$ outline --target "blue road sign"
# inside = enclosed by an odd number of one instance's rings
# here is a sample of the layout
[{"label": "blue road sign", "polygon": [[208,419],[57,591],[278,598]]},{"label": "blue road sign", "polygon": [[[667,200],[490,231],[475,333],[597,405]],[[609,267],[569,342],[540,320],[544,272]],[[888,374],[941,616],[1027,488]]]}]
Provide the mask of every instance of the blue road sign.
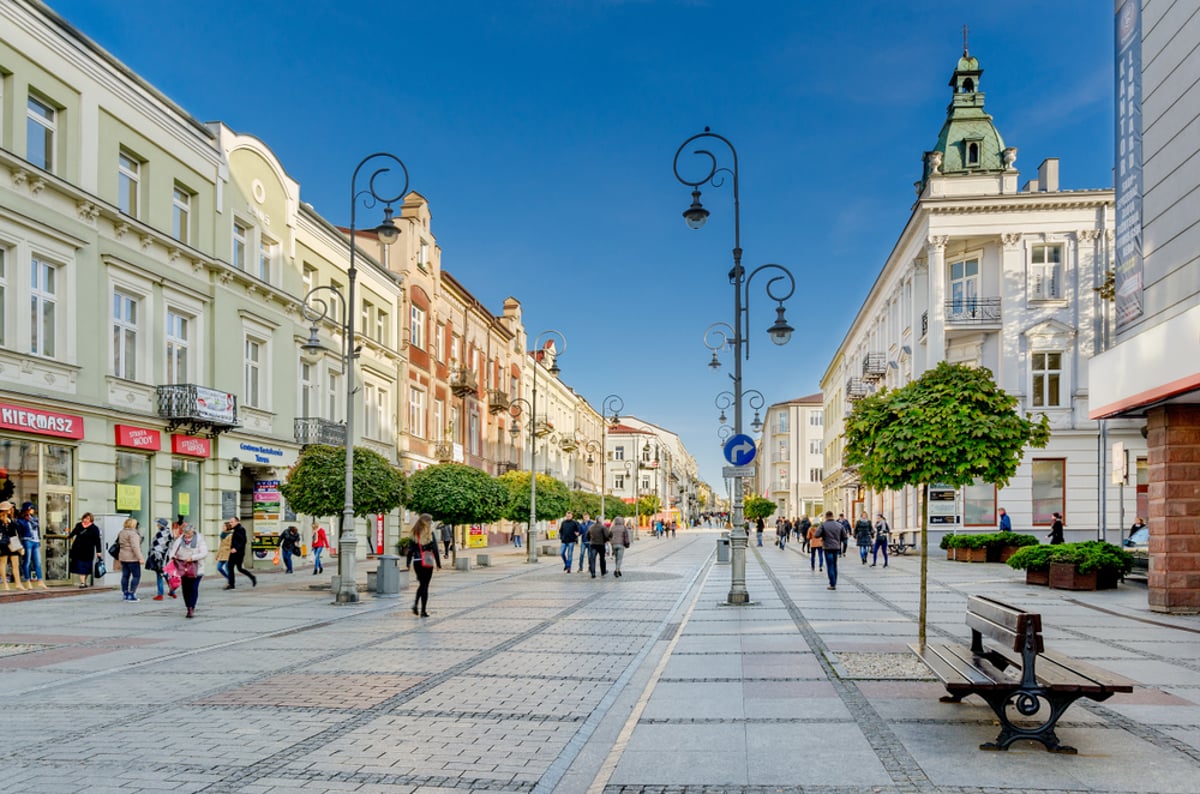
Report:
[{"label": "blue road sign", "polygon": [[737,434],[730,437],[724,445],[724,456],[729,463],[735,466],[744,466],[753,461],[756,455],[756,447],[754,441],[750,436],[743,434]]}]

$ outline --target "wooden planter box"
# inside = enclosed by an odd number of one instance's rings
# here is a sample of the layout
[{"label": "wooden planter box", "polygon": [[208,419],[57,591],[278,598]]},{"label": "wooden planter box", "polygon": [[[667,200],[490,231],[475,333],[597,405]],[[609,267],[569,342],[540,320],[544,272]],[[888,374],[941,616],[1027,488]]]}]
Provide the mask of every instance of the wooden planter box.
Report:
[{"label": "wooden planter box", "polygon": [[1057,563],[1051,563],[1049,569],[1049,586],[1053,589],[1074,590],[1079,591],[1097,589],[1097,576],[1095,572],[1084,574],[1078,572],[1073,564]]},{"label": "wooden planter box", "polygon": [[1098,571],[1096,576],[1097,582],[1097,589],[1116,589],[1120,578],[1116,572],[1103,569]]},{"label": "wooden planter box", "polygon": [[946,551],[946,557],[948,561],[953,561],[956,557],[956,548],[947,548]]},{"label": "wooden planter box", "polygon": [[1000,548],[999,556],[997,562],[1006,563],[1010,557],[1018,551],[1022,547],[1016,546],[1005,546]]},{"label": "wooden planter box", "polygon": [[958,560],[973,563],[983,563],[987,562],[987,547],[981,547],[979,548],[967,548],[959,549]]},{"label": "wooden planter box", "polygon": [[1026,585],[1049,586],[1049,569],[1031,569],[1026,569]]}]

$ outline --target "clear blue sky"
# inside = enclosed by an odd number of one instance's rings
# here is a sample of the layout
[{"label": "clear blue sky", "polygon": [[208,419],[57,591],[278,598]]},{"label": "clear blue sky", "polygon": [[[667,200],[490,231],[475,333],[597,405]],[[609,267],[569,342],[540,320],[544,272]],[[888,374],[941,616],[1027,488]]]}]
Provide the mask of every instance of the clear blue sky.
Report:
[{"label": "clear blue sky", "polygon": [[1112,186],[1112,3],[1099,0],[1013,0],[1003,3],[891,0],[836,2],[729,0],[527,0],[401,3],[312,0],[195,3],[178,0],[52,0],[50,6],[200,120],[218,120],[267,142],[301,186],[301,196],[333,223],[348,223],[349,179],[356,162],[372,151],[391,150],[409,166],[412,188],[429,198],[445,267],[496,313],[509,294],[521,300],[530,337],[550,327],[567,336],[562,378],[597,406],[610,391],[622,395],[628,412],[680,433],[712,486],[723,491],[715,395],[730,386],[729,370],[710,371],[701,333],[714,321],[731,322],[732,194],[727,188],[704,193],[712,217],[702,231],[687,230],[680,215],[691,199],[670,170],[677,146],[707,125],[732,140],[739,152],[744,264],[776,262],[789,266],[800,284],[787,313],[798,332],[788,347],[773,347],[764,333],[775,317],[758,284],[752,298],[752,357],[745,367],[745,384],[776,402],[816,392],[823,372],[909,215],[923,152],[933,146],[951,96],[947,83],[962,47],[962,24],[970,25],[970,52],[981,60],[987,104],[1007,145],[1018,147],[1022,184],[1045,157],[1060,156],[1064,189]]}]

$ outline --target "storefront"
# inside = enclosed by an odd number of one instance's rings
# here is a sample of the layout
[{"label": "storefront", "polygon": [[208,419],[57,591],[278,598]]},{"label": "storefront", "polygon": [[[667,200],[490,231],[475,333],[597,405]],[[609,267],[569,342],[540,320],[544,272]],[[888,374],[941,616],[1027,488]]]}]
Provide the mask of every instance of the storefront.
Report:
[{"label": "storefront", "polygon": [[155,453],[161,449],[161,434],[158,430],[130,425],[114,424],[116,477],[115,505],[117,513],[126,515],[138,520],[144,538],[153,528],[152,503],[152,488]]},{"label": "storefront", "polygon": [[41,545],[38,552],[46,581],[59,581],[68,579],[66,538],[73,524],[75,509],[76,444],[84,437],[84,417],[0,402],[0,499],[11,501],[18,510],[26,502],[34,503],[40,518]]},{"label": "storefront", "polygon": [[203,461],[211,457],[212,450],[210,439],[176,433],[171,436],[172,449],[171,472],[171,491],[172,519],[178,518],[204,532],[202,509],[202,483],[201,478]]}]

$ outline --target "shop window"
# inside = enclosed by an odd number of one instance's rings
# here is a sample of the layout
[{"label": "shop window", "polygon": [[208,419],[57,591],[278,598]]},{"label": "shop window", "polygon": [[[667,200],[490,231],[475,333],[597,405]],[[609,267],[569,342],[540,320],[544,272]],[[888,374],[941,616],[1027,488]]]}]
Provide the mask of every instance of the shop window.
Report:
[{"label": "shop window", "polygon": [[1053,521],[1053,512],[1064,513],[1065,491],[1065,459],[1034,459],[1031,464],[1032,472],[1032,520],[1034,525],[1050,525]]},{"label": "shop window", "polygon": [[173,457],[172,462],[171,486],[172,490],[172,509],[175,516],[182,516],[184,521],[196,527],[198,531],[203,531],[200,512],[201,500],[201,463],[195,460]]},{"label": "shop window", "polygon": [[53,358],[56,352],[57,324],[58,280],[59,268],[53,264],[40,260],[35,256],[31,262],[31,323],[30,354]]},{"label": "shop window", "polygon": [[150,489],[152,465],[150,456],[122,451],[118,451],[116,457],[116,470],[115,495],[116,511],[137,519],[142,529],[143,539],[146,540],[146,532],[153,524],[150,514]]},{"label": "shop window", "polygon": [[996,526],[998,522],[996,506],[996,490],[993,484],[978,481],[963,488],[964,501],[964,525],[969,526]]}]

